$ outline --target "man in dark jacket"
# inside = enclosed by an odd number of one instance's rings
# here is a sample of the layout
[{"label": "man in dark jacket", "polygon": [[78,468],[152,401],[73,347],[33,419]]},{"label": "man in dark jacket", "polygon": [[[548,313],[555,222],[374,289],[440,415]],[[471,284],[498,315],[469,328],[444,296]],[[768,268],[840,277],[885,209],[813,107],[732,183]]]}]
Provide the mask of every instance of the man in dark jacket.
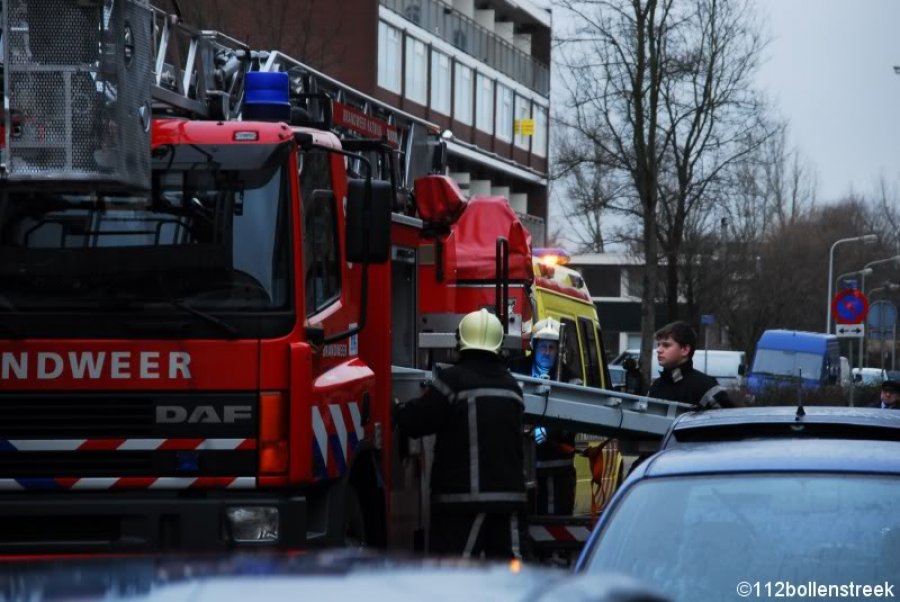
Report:
[{"label": "man in dark jacket", "polygon": [[503,328],[498,318],[484,310],[465,315],[457,330],[460,360],[456,366],[437,371],[422,396],[398,407],[395,413],[395,421],[403,434],[413,437],[436,434],[431,480],[431,515],[429,549],[431,553],[469,557],[521,558],[520,545],[524,507],[526,502],[522,434],[524,404],[521,389],[498,354],[503,340]]},{"label": "man in dark jacket", "polygon": [[879,407],[883,409],[900,409],[900,382],[892,380],[884,380],[881,385],[881,390]]},{"label": "man in dark jacket", "polygon": [[[575,434],[568,431],[536,425],[533,430],[536,446],[535,472],[537,487],[534,512],[538,514],[571,516],[574,510],[575,494],[577,478],[574,466],[575,444]],[[557,379],[557,373],[561,382],[580,382],[565,365],[560,365],[559,351],[561,328],[560,322],[551,317],[535,323],[530,342],[532,353],[515,364],[512,371],[537,378]]]},{"label": "man in dark jacket", "polygon": [[692,359],[696,346],[697,335],[687,322],[677,321],[665,326],[656,333],[657,346],[656,350],[658,361],[663,370],[662,374],[652,382],[648,393],[649,397],[681,402],[690,404],[697,409],[722,408],[735,406],[725,389],[719,385],[716,379],[693,368]]}]

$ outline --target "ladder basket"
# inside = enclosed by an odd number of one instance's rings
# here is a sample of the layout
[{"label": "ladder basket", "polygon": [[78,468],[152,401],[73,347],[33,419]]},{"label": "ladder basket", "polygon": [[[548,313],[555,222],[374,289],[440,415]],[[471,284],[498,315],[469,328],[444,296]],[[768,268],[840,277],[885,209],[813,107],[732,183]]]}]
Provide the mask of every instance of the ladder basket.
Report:
[{"label": "ladder basket", "polygon": [[[11,181],[61,184],[80,181],[96,188],[150,189],[150,84],[152,76],[152,18],[149,5],[144,0],[5,0],[2,13],[4,72],[4,91],[10,102],[4,117],[5,140],[1,177]],[[15,114],[19,123],[11,123]]]}]

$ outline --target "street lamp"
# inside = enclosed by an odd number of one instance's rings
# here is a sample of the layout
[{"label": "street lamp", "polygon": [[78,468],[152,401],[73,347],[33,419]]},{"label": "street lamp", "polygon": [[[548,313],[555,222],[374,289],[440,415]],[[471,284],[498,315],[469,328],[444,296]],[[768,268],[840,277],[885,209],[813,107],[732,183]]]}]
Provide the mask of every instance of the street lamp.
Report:
[{"label": "street lamp", "polygon": [[871,274],[873,266],[893,262],[900,267],[900,254],[888,258],[877,260],[865,264],[863,271],[861,285],[861,291],[865,294],[865,276]]},{"label": "street lamp", "polygon": [[900,290],[900,284],[887,281],[885,281],[881,287],[873,288],[870,293],[871,296],[873,296],[877,293],[884,291],[890,292]]},{"label": "street lamp", "polygon": [[843,280],[851,276],[857,275],[862,276],[862,283],[864,284],[865,276],[873,274],[873,268],[867,267],[862,269],[845,273],[842,274],[835,278],[834,285],[836,291],[839,287],[839,283]]},{"label": "street lamp", "polygon": [[831,307],[832,293],[833,271],[833,258],[835,247],[842,243],[853,242],[863,242],[867,244],[871,244],[877,242],[877,235],[873,234],[866,235],[841,239],[834,242],[831,246],[829,255],[828,290],[826,309],[826,327],[825,332],[830,334],[831,326]]},{"label": "street lamp", "polygon": [[[900,254],[891,257],[873,261],[864,265],[860,291],[865,295],[866,284],[866,275],[872,274],[873,266],[894,262],[893,263],[900,265]],[[859,342],[860,366],[863,365],[866,355],[866,336],[864,335]],[[874,289],[873,293],[879,289]]]},{"label": "street lamp", "polygon": [[[890,292],[900,290],[900,284],[888,281],[884,281],[883,286],[872,289],[871,293],[872,297],[877,292],[885,291]],[[891,360],[891,369],[893,370],[896,364],[895,352],[896,346],[896,325],[895,323],[891,340],[892,345],[891,350],[892,355]],[[879,352],[880,360],[880,367],[884,370],[885,361],[883,343]],[[885,332],[880,332],[883,337]]]}]

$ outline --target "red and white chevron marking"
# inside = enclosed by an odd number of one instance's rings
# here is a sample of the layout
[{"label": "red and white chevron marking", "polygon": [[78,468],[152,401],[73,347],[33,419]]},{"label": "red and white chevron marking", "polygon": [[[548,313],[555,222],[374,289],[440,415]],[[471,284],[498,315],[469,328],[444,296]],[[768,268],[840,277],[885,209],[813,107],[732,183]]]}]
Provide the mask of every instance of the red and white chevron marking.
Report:
[{"label": "red and white chevron marking", "polygon": [[94,477],[88,478],[66,477],[23,479],[0,479],[0,491],[20,491],[42,489],[93,490],[128,489],[177,490],[199,488],[256,489],[256,478],[251,476],[243,477]]},{"label": "red and white chevron marking", "polygon": [[257,440],[253,438],[215,439],[201,439],[145,438],[147,439],[94,439],[4,440],[0,451],[34,452],[45,451],[148,451],[160,450],[183,451],[234,450],[254,450],[257,446]]},{"label": "red and white chevron marking", "polygon": [[538,542],[562,541],[575,542],[585,542],[590,534],[590,529],[586,527],[582,526],[546,525],[529,525],[529,534],[533,541]]},{"label": "red and white chevron marking", "polygon": [[[323,459],[328,476],[332,477],[340,475],[346,468],[353,456],[357,443],[364,438],[365,431],[362,426],[358,402],[351,401],[345,404],[329,404],[325,406],[312,406],[312,426],[316,445]],[[335,439],[337,443],[328,444]]]}]

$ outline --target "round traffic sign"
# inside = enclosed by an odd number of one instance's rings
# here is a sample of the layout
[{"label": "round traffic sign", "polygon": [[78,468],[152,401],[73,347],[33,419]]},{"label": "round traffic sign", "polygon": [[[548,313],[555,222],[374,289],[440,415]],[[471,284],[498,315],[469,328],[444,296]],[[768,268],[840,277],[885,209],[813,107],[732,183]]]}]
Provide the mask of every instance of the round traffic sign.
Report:
[{"label": "round traffic sign", "polygon": [[868,314],[867,324],[870,329],[879,330],[886,330],[890,331],[896,324],[898,315],[897,306],[888,301],[879,300],[871,304]]},{"label": "round traffic sign", "polygon": [[843,324],[858,324],[865,320],[868,309],[868,301],[865,295],[857,289],[845,289],[837,293],[834,297],[832,303],[832,314],[836,323]]}]

